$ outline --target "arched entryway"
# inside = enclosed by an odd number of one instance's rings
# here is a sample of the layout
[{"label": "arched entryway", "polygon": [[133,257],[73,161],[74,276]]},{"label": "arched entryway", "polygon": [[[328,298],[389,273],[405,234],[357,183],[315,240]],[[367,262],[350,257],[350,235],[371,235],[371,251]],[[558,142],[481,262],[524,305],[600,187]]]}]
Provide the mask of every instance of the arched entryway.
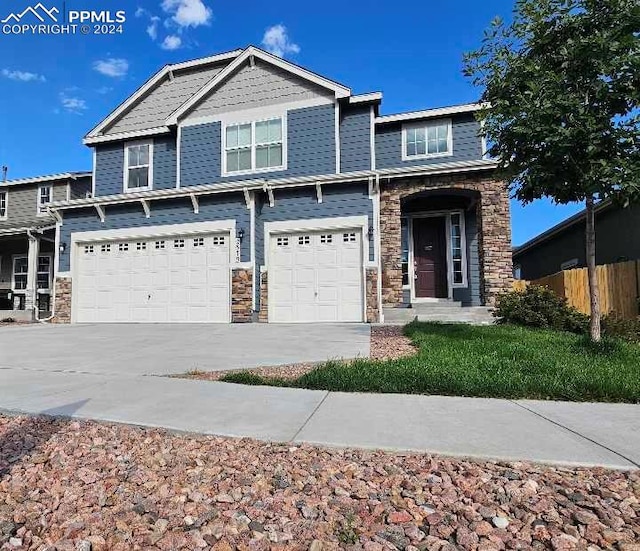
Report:
[{"label": "arched entryway", "polygon": [[481,305],[478,248],[478,236],[476,211],[480,194],[474,190],[452,189],[437,189],[418,192],[401,198],[401,214],[402,268],[403,302],[408,303],[454,300],[470,306]]}]

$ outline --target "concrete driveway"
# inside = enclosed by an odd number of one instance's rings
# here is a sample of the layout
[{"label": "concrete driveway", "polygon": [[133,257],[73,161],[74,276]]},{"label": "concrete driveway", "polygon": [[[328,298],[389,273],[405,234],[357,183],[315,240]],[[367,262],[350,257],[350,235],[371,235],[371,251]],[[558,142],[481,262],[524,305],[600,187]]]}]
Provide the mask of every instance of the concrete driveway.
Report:
[{"label": "concrete driveway", "polygon": [[58,371],[125,376],[177,374],[193,370],[211,371],[306,362],[315,362],[341,358],[368,357],[370,349],[370,328],[366,325],[341,324],[289,325],[266,324],[226,325],[133,324],[129,325],[94,324],[90,325],[29,325],[0,328],[0,369],[22,369],[54,372]]}]

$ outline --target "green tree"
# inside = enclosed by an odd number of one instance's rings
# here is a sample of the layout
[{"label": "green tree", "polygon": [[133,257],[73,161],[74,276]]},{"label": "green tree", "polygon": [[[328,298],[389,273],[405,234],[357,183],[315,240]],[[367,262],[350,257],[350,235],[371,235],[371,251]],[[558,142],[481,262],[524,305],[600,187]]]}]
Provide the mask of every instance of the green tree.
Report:
[{"label": "green tree", "polygon": [[592,312],[590,329],[592,340],[600,340],[600,311],[598,285],[596,273],[594,208],[598,201],[610,198],[624,206],[640,197],[640,2],[636,0],[518,0],[515,5],[513,22],[507,25],[500,18],[493,21],[477,51],[465,55],[465,73],[478,86],[482,87],[485,106],[480,115],[490,145],[489,153],[499,161],[501,171],[514,197],[525,204],[547,196],[557,203],[583,202],[586,207],[586,251]]}]

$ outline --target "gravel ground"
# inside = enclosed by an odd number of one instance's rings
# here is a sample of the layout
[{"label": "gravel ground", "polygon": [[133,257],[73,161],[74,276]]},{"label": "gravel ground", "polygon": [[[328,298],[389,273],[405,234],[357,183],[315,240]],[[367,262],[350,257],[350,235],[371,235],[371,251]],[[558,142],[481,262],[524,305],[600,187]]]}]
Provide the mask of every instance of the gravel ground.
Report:
[{"label": "gravel ground", "polygon": [[[416,354],[416,348],[412,345],[411,340],[404,336],[402,332],[403,327],[391,326],[371,327],[371,345],[370,358],[376,360],[396,359]],[[230,373],[242,372],[255,374],[264,377],[278,378],[288,380],[296,379],[325,362],[317,363],[304,363],[256,368],[248,370],[231,370],[212,372],[197,371],[176,376],[182,378],[215,381]]]},{"label": "gravel ground", "polygon": [[473,462],[423,455],[328,449],[201,436],[177,435],[158,430],[88,422],[0,416],[0,549],[35,549],[44,551],[158,549],[270,550],[293,549],[320,551],[343,549],[378,551],[395,549],[436,551],[526,549],[639,551],[640,473],[581,468],[575,470],[520,463]]}]

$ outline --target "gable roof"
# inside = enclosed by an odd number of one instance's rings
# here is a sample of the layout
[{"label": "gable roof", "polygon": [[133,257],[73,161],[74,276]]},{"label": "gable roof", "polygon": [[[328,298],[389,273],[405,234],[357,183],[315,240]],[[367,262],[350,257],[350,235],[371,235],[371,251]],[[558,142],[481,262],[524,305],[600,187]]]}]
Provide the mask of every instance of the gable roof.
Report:
[{"label": "gable roof", "polygon": [[[545,243],[557,235],[561,234],[579,224],[585,222],[586,218],[586,208],[531,239],[520,246],[514,247],[513,252],[514,257],[525,252],[530,249],[538,245]],[[596,205],[594,211],[596,215],[615,206],[611,199],[604,199]]]},{"label": "gable roof", "polygon": [[[169,127],[177,124],[179,119],[185,115],[246,63],[256,58],[294,74],[334,93],[336,98],[351,97],[351,89],[264,51],[254,46],[250,46],[243,50],[238,50],[189,62],[165,66],[85,136],[84,143],[88,145],[110,140],[127,138],[132,133],[137,136],[170,131]],[[150,95],[154,91],[162,96],[163,102],[154,101]],[[121,123],[122,118],[135,113],[138,117],[133,117],[125,124]]]},{"label": "gable roof", "polygon": [[[116,125],[118,120],[130,112],[140,103],[149,98],[149,94],[162,86],[166,88],[167,96],[171,99],[167,103],[167,113],[161,112],[151,118],[152,126],[147,126],[147,129],[153,128],[153,124],[161,126],[166,116],[178,107],[199,88],[221,70],[232,60],[242,53],[242,49],[176,64],[166,65],[148,80],[86,135],[84,140],[85,144],[93,143],[95,138],[102,138],[108,129]],[[193,75],[194,71],[199,71],[205,74],[204,82],[197,78],[192,81],[188,78]],[[113,133],[127,132],[125,130],[121,130]]]},{"label": "gable roof", "polygon": [[317,85],[334,92],[337,98],[347,97],[351,95],[350,89],[336,82],[323,77],[253,46],[249,46],[236,58],[205,85],[172,113],[165,121],[166,125],[176,125],[179,119],[185,115],[217,87],[238,70],[245,63],[250,61],[252,57],[260,59],[275,66],[292,73]]}]

